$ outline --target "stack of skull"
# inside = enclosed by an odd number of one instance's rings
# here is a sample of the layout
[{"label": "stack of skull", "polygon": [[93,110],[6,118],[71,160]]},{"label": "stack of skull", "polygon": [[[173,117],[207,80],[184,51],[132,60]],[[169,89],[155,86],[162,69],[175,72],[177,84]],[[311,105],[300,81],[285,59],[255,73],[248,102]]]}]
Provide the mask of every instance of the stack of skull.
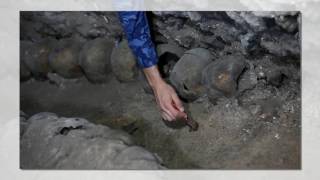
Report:
[{"label": "stack of skull", "polygon": [[21,63],[20,70],[21,80],[27,80],[31,77],[38,79],[46,79],[47,75],[52,72],[56,73],[64,78],[70,79],[71,78],[78,78],[85,75],[88,80],[93,83],[105,83],[110,79],[110,75],[113,71],[119,81],[127,82],[136,79],[138,72],[134,57],[128,46],[126,41],[122,41],[116,46],[114,41],[106,38],[98,38],[85,42],[82,41],[76,38],[70,38],[59,40],[48,38],[39,42],[21,41],[20,50],[20,59]]},{"label": "stack of skull", "polygon": [[[129,82],[135,80],[142,75],[136,65],[136,61],[134,56],[130,49],[126,40],[116,43],[114,41],[104,38],[97,38],[86,42],[73,38],[59,40],[47,39],[36,43],[25,41],[21,41],[21,64],[20,68],[21,80],[26,80],[32,76],[41,79],[45,79],[48,73],[53,72],[65,78],[78,78],[85,75],[88,80],[93,83],[104,83],[109,81],[112,73],[120,82]],[[193,101],[205,94],[209,96],[210,100],[214,100],[219,97],[224,96],[229,97],[235,95],[237,90],[237,81],[240,75],[246,67],[246,62],[242,56],[229,55],[220,57],[219,59],[214,59],[210,52],[206,49],[202,48],[196,48],[186,51],[182,48],[176,45],[170,44],[162,44],[158,45],[157,50],[159,58],[159,66],[160,70],[166,73],[167,81],[172,84],[182,98],[188,101]],[[160,58],[162,57],[171,57],[171,59]],[[146,84],[146,80],[141,80]]]}]

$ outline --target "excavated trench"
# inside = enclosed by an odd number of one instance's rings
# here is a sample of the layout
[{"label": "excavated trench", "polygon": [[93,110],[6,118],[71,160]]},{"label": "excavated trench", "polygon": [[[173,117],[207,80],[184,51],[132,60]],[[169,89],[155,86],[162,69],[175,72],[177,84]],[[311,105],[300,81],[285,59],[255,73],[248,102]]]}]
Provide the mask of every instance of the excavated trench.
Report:
[{"label": "excavated trench", "polygon": [[[103,87],[98,87],[85,82],[74,84],[71,83],[65,86],[63,90],[59,89],[55,84],[51,84],[47,82],[28,82],[21,84],[21,108],[27,114],[32,115],[41,112],[55,112],[61,116],[72,117],[82,117],[87,119],[96,124],[100,124],[105,125],[114,129],[118,129],[126,132],[131,135],[135,143],[158,155],[162,158],[164,165],[168,168],[195,168],[199,167],[195,164],[180,150],[173,137],[174,131],[165,126],[157,112],[156,106],[151,95],[142,95],[144,103],[135,98],[130,98],[128,93],[127,97],[120,97],[130,90],[130,94],[137,93],[145,94],[137,85],[127,87],[117,83],[115,79],[114,82],[106,85]],[[88,95],[89,91],[96,94],[94,97]],[[120,87],[124,92],[116,93]],[[148,114],[141,117],[142,113],[150,113]],[[157,128],[157,124],[160,124],[161,129]],[[100,99],[107,100],[102,103]],[[171,131],[170,135],[165,131]],[[74,92],[74,88],[79,89]],[[88,98],[84,101],[82,98]],[[108,99],[111,95],[113,98]]]},{"label": "excavated trench", "polygon": [[[162,164],[170,169],[301,169],[301,92],[299,24],[300,14],[296,12],[268,13],[261,15],[251,12],[152,12],[151,21],[159,60],[159,70],[164,79],[176,89],[190,117],[199,123],[199,130],[191,133],[187,126],[174,126],[163,121],[151,90],[142,74],[136,66],[134,57],[126,42],[115,13],[109,12],[21,12],[21,21],[20,74],[21,78],[20,91],[20,109],[29,116],[41,112],[52,112],[65,117],[78,117],[85,118],[89,121],[123,131],[130,135],[136,144],[143,147],[162,159]],[[61,133],[67,135],[72,129],[62,129]]]}]

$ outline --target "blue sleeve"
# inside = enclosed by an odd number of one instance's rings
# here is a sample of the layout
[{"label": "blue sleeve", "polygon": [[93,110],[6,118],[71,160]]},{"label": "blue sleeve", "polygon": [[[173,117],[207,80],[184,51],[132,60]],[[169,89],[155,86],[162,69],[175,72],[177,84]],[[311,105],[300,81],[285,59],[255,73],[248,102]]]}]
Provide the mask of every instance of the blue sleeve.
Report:
[{"label": "blue sleeve", "polygon": [[137,11],[124,11],[119,13],[118,12],[120,21],[126,34],[129,46],[133,52],[136,57],[139,67],[144,68],[150,67],[157,64],[158,60],[158,58],[156,52],[155,47],[151,39],[149,27],[147,19],[145,12]]}]

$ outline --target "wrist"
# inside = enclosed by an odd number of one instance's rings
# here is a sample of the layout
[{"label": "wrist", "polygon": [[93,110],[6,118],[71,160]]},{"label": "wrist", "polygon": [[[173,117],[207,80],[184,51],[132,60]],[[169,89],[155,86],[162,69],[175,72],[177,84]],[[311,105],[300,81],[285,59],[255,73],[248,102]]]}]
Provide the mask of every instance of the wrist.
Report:
[{"label": "wrist", "polygon": [[157,66],[153,66],[143,69],[143,71],[149,84],[153,90],[154,90],[164,85],[165,85],[165,81],[162,78],[159,71]]}]

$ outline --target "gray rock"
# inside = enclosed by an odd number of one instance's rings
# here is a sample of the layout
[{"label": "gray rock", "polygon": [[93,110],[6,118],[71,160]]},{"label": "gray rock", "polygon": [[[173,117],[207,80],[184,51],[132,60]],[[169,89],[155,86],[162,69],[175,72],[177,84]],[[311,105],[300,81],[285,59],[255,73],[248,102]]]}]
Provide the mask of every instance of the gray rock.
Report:
[{"label": "gray rock", "polygon": [[111,58],[111,54],[114,47],[114,43],[111,40],[103,38],[97,38],[86,43],[82,48],[80,55],[79,63],[84,71],[86,76],[91,82],[96,83],[101,83],[106,82],[110,79],[111,71],[112,73],[110,60]]},{"label": "gray rock", "polygon": [[138,69],[136,61],[136,59],[129,46],[127,40],[122,40],[124,41],[120,42],[118,46],[113,49],[111,56],[111,63],[112,71],[116,78],[121,82],[128,82],[136,80],[138,73]]},{"label": "gray rock", "polygon": [[280,86],[282,81],[284,77],[284,74],[282,73],[282,69],[278,67],[275,68],[271,68],[266,71],[266,78],[268,82],[272,85],[276,86]]},{"label": "gray rock", "polygon": [[298,11],[252,11],[252,15],[253,13],[254,15],[259,17],[274,18],[278,16],[287,16],[285,15],[292,16],[296,15],[300,12]]},{"label": "gray rock", "polygon": [[224,47],[230,45],[231,42],[237,41],[240,34],[243,33],[243,29],[235,27],[232,23],[232,19],[227,16],[225,12],[154,12],[155,16],[156,15],[153,21],[154,27],[153,29],[161,34],[169,40],[167,41],[174,41],[183,47],[190,49],[199,47],[203,48],[207,48],[211,50],[223,50]]},{"label": "gray rock", "polygon": [[[279,87],[282,83],[285,78],[291,78],[292,80],[299,76],[299,73],[293,72],[291,68],[293,67],[291,66],[283,66],[284,63],[281,61],[285,61],[281,58],[277,58],[268,56],[265,56],[259,60],[259,65],[255,67],[255,71],[258,76],[258,79],[263,79],[266,84],[269,84],[273,86]],[[291,57],[287,60],[285,60],[288,62],[292,61]]]},{"label": "gray rock", "polygon": [[84,38],[89,39],[100,37],[106,37],[110,38],[115,39],[119,38],[123,33],[122,28],[119,22],[116,12],[101,12],[61,11],[43,12],[25,11],[21,13],[21,21],[22,25],[21,27],[23,31],[21,31],[22,38],[28,40],[35,40],[40,39],[37,37],[46,36],[50,36],[58,38],[65,38],[77,36],[80,36]]},{"label": "gray rock", "polygon": [[21,151],[20,150],[21,163],[20,165],[22,169],[164,169],[159,158],[142,147],[134,146],[132,141],[129,135],[121,131],[111,129],[106,126],[92,124],[85,119],[79,118],[69,118],[59,117],[52,113],[40,113],[30,117],[27,121],[28,125],[24,127],[24,132],[21,137],[20,145]]},{"label": "gray rock", "polygon": [[120,169],[161,169],[161,166],[159,166],[159,162],[155,160],[155,155],[150,153],[145,149],[141,147],[137,146],[132,146],[127,148],[126,148],[119,153],[115,158],[114,161],[116,166]]},{"label": "gray rock", "polygon": [[42,40],[42,38],[41,34],[38,33],[39,29],[41,31],[40,27],[42,27],[42,23],[35,21],[30,21],[24,20],[26,15],[24,14],[27,12],[21,12],[23,15],[20,22],[20,39],[23,40],[35,42],[38,42]]},{"label": "gray rock", "polygon": [[246,70],[243,74],[239,79],[238,84],[238,91],[240,92],[244,92],[242,91],[253,89],[258,82],[258,78],[254,71],[250,70]]},{"label": "gray rock", "polygon": [[65,78],[77,78],[82,76],[83,74],[82,70],[78,62],[79,60],[79,56],[83,43],[79,41],[72,39],[64,39],[59,41],[56,48],[50,53],[49,58],[49,64],[53,71]]},{"label": "gray rock", "polygon": [[275,21],[277,25],[278,25],[283,29],[290,33],[292,33],[298,30],[299,23],[298,22],[297,18],[299,18],[299,15],[298,17],[294,16],[288,16],[288,15],[286,16],[283,15],[275,17]]},{"label": "gray rock", "polygon": [[277,56],[283,57],[288,56],[295,56],[296,58],[300,58],[300,40],[287,34],[274,33],[272,34],[265,34],[261,37],[260,46],[270,51],[268,52]]},{"label": "gray rock", "polygon": [[250,30],[259,32],[260,31],[264,31],[267,27],[265,22],[262,18],[257,16],[252,13],[254,12],[244,11],[227,11],[226,14],[237,23],[243,25],[245,29],[246,28],[250,29]]},{"label": "gray rock", "polygon": [[201,73],[206,66],[212,61],[212,57],[209,51],[205,49],[201,48],[197,48],[185,52],[185,53],[176,64],[173,69],[170,77],[170,81],[176,89],[181,97],[191,101],[195,100],[202,95],[204,91],[204,87],[202,86],[201,79]]},{"label": "gray rock", "polygon": [[249,68],[246,70],[245,71],[241,77],[239,77],[238,84],[238,91],[241,92],[252,89],[257,85],[258,81],[258,77],[254,70],[254,65],[249,62],[248,64]]},{"label": "gray rock", "polygon": [[244,51],[245,55],[247,52],[251,52],[258,49],[260,47],[258,47],[260,42],[259,41],[259,36],[258,38],[257,34],[252,33],[248,33],[244,35],[242,35],[240,36],[240,40],[241,44],[244,48],[247,51]]},{"label": "gray rock", "polygon": [[243,71],[246,65],[244,58],[240,56],[231,56],[231,55],[222,58],[211,63],[207,66],[203,72],[202,77],[202,81],[203,83],[206,87],[208,96],[210,100],[210,101],[214,101],[218,98],[222,96],[230,97],[236,94],[237,88],[237,81],[239,77],[239,76]]}]

